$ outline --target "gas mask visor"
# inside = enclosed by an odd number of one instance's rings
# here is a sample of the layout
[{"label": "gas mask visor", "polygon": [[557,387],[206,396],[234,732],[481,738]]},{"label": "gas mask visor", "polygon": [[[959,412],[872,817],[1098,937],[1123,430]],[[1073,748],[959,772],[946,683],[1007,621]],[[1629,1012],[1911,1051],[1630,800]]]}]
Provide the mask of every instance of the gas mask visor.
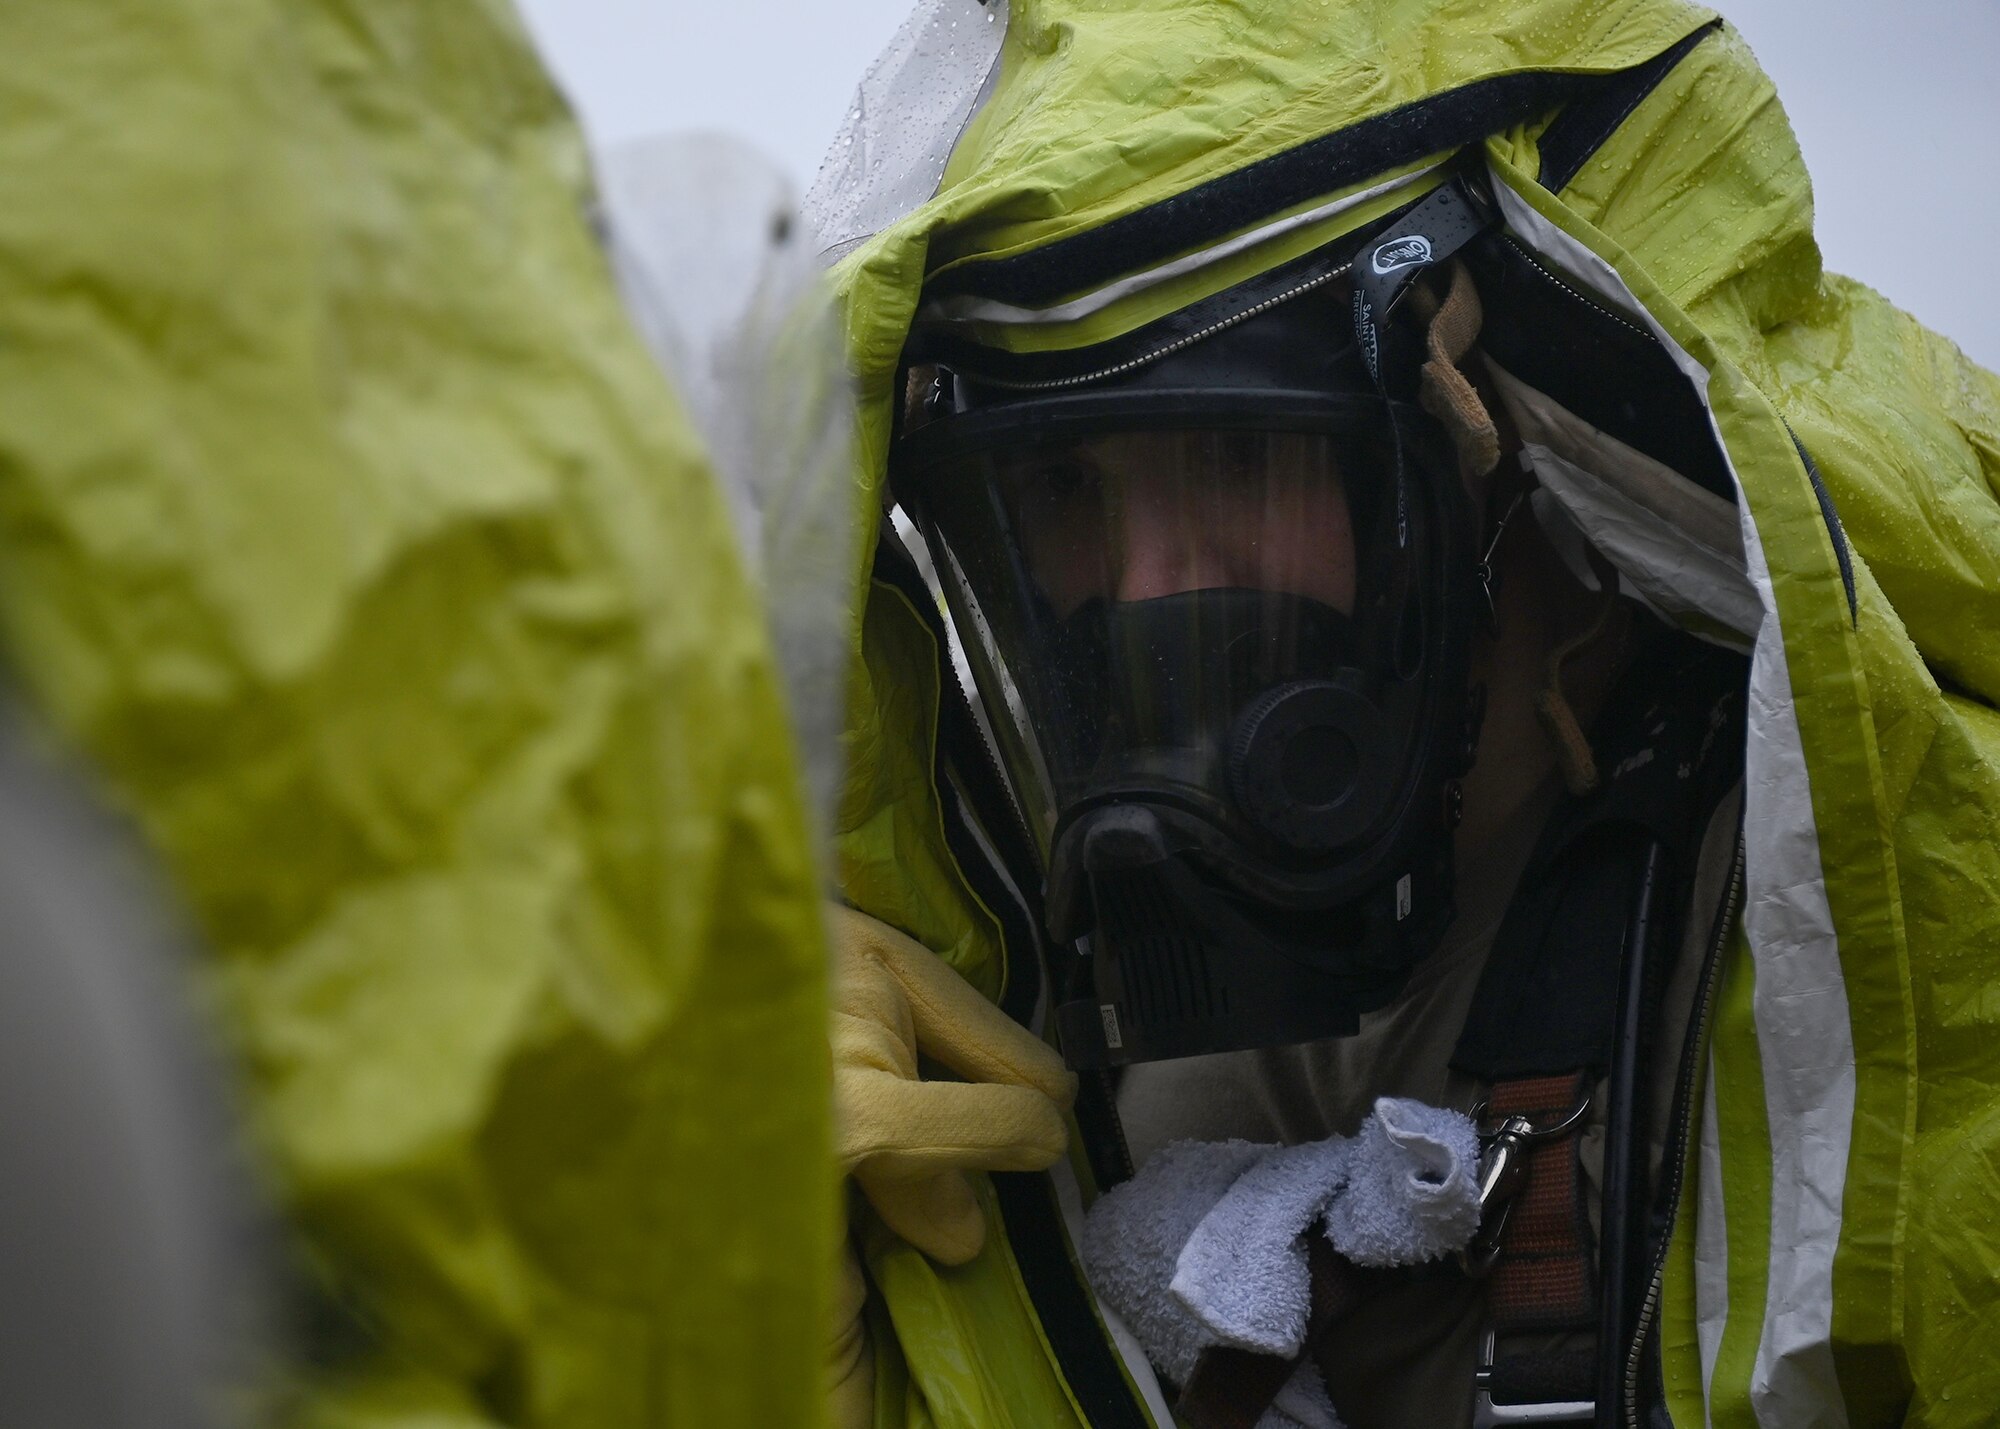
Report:
[{"label": "gas mask visor", "polygon": [[1007,776],[1043,861],[1047,931],[1076,956],[1058,959],[1060,1036],[1066,1059],[1082,1069],[1352,1033],[1361,1014],[1390,1000],[1451,919],[1449,835],[1471,738],[1465,671],[1471,564],[1465,496],[1443,435],[1419,407],[1369,391],[1130,388],[981,400],[975,384],[944,372],[933,395],[934,417],[899,440],[891,468],[897,495],[925,536]]}]

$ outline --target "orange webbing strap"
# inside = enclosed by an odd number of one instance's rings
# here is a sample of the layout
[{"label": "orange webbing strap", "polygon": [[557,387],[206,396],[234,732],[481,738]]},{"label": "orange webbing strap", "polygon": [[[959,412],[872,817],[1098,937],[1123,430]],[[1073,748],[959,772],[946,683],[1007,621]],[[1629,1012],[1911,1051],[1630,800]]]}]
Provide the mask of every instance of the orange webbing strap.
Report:
[{"label": "orange webbing strap", "polygon": [[[1487,1304],[1492,1327],[1499,1333],[1592,1328],[1598,1317],[1590,1230],[1577,1151],[1578,1131],[1529,1146],[1527,1179],[1512,1206],[1500,1240],[1499,1255],[1487,1285]],[[1558,1123],[1575,1110],[1590,1089],[1586,1073],[1502,1082],[1494,1085],[1486,1107],[1492,1120],[1520,1115],[1543,1127]]]}]

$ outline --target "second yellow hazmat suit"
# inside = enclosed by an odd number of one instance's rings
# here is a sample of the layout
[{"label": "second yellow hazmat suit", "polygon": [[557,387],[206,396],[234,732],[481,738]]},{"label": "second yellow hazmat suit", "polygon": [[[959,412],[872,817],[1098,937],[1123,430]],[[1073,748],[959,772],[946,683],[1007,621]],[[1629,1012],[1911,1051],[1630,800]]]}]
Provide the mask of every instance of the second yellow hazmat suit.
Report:
[{"label": "second yellow hazmat suit", "polygon": [[321,1306],[304,1333],[310,1371],[286,1418],[343,1426],[812,1426],[822,1413],[819,1357],[833,1225],[819,897],[772,658],[712,477],[673,398],[623,312],[590,219],[582,145],[512,12],[501,0],[22,2],[0,15],[0,652],[45,722],[87,757],[157,851],[206,944],[203,987],[244,1068],[247,1109]]}]

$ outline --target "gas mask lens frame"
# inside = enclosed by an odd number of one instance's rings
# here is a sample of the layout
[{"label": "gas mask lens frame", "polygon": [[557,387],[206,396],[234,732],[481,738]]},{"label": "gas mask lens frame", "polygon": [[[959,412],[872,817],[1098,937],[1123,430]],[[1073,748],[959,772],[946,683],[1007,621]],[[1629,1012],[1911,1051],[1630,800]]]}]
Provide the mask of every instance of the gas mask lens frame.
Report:
[{"label": "gas mask lens frame", "polygon": [[[894,489],[926,538],[1009,779],[1044,864],[1049,932],[1111,950],[1119,940],[1110,909],[1140,884],[1209,928],[1208,943],[1241,943],[1244,929],[1283,925],[1271,943],[1283,958],[1323,975],[1383,962],[1383,949],[1320,945],[1300,929],[1366,929],[1369,920],[1333,910],[1380,887],[1389,865],[1408,860],[1413,803],[1436,798],[1439,712],[1463,694],[1463,660],[1443,611],[1464,534],[1457,478],[1420,413],[1391,418],[1392,403],[1320,401],[1283,422],[1154,406],[1141,422],[1121,410],[1011,425],[977,413],[940,419],[899,446]],[[1399,490],[1415,465],[1422,494]]]}]

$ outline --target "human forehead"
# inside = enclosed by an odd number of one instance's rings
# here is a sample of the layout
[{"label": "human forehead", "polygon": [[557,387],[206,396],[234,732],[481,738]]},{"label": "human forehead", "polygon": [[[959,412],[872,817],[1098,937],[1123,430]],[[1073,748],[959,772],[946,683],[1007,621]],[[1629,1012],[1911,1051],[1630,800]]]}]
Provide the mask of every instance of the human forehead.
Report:
[{"label": "human forehead", "polygon": [[1066,466],[1086,468],[1102,474],[1140,474],[1163,469],[1162,464],[1172,462],[1171,471],[1184,476],[1261,473],[1300,470],[1327,471],[1339,466],[1333,449],[1322,434],[1233,428],[1194,427],[1105,433],[1071,442],[1027,447],[1004,456],[1002,470],[1030,474]]}]

